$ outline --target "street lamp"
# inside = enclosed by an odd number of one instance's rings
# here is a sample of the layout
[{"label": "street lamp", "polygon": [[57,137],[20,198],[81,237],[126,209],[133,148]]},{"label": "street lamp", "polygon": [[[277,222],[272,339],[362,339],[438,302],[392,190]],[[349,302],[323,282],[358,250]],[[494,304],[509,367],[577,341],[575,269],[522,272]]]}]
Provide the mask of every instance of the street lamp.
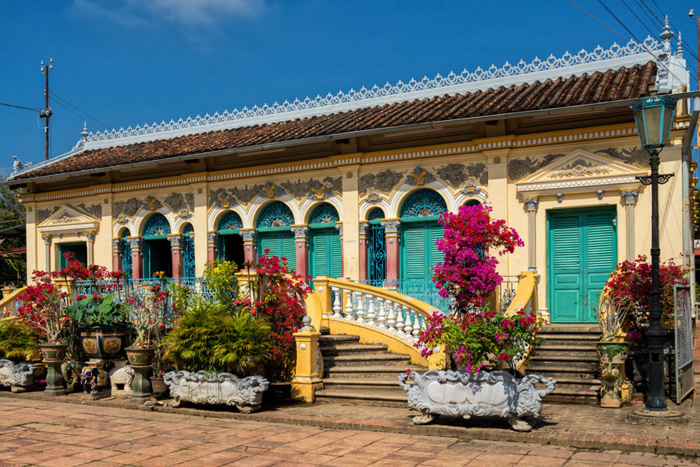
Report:
[{"label": "street lamp", "polygon": [[649,411],[662,411],[666,409],[663,341],[665,334],[660,325],[661,312],[659,225],[658,198],[658,186],[667,182],[673,174],[659,174],[660,151],[668,144],[677,98],[666,95],[662,96],[652,95],[652,96],[638,99],[631,107],[633,111],[636,125],[642,146],[646,149],[650,156],[651,176],[637,177],[643,185],[651,185],[652,193],[652,218],[651,256],[652,278],[650,324],[647,334],[647,344],[649,355],[649,383],[646,407]]}]

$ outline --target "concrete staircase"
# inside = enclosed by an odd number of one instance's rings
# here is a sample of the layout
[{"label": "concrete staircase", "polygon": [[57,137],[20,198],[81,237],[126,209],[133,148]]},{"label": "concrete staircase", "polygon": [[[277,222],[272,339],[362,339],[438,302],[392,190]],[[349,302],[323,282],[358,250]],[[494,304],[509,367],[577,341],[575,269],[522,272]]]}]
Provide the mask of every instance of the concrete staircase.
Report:
[{"label": "concrete staircase", "polygon": [[319,339],[319,345],[324,364],[324,390],[316,392],[317,401],[321,402],[336,401],[344,401],[351,404],[360,402],[364,405],[373,405],[407,407],[407,394],[398,384],[398,376],[408,370],[425,371],[427,368],[409,363],[409,355],[388,353],[386,344],[359,344],[359,336],[323,334],[324,329]]},{"label": "concrete staircase", "polygon": [[600,386],[599,373],[599,359],[597,354],[596,345],[601,335],[599,326],[591,324],[552,324],[542,328],[539,335],[545,339],[544,343],[538,350],[538,354],[532,360],[526,371],[530,373],[538,373],[545,377],[553,377],[557,382],[556,391],[547,397],[547,401],[556,402],[597,405]]}]

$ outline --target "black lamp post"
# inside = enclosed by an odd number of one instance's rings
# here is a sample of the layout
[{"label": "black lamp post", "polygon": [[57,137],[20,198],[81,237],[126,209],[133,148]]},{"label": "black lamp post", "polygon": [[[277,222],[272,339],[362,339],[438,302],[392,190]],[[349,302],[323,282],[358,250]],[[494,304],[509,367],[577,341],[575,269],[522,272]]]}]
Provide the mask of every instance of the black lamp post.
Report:
[{"label": "black lamp post", "polygon": [[649,355],[649,384],[646,408],[651,411],[661,411],[666,409],[663,341],[665,336],[660,324],[661,312],[660,298],[661,294],[660,281],[659,213],[658,208],[658,186],[667,182],[673,174],[659,174],[660,153],[668,143],[677,99],[669,95],[641,98],[631,106],[642,146],[646,149],[650,156],[651,175],[647,177],[638,177],[641,183],[645,185],[651,185],[652,193],[652,226],[651,249],[652,284],[651,297],[650,324],[647,334],[647,344]]}]

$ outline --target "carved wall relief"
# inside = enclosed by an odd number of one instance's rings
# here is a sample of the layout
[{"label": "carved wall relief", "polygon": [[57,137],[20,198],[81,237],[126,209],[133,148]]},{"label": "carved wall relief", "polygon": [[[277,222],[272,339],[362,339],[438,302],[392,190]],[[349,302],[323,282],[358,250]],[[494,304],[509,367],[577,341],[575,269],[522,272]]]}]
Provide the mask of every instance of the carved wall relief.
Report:
[{"label": "carved wall relief", "polygon": [[92,217],[99,219],[102,217],[102,204],[96,204],[87,206],[83,203],[80,204],[76,205],[76,207]]},{"label": "carved wall relief", "polygon": [[649,156],[647,152],[644,148],[633,147],[628,149],[610,148],[595,151],[595,154],[605,155],[631,165],[642,168],[648,168],[648,160]]},{"label": "carved wall relief", "polygon": [[49,217],[56,212],[59,208],[58,206],[54,206],[54,207],[47,209],[41,209],[37,210],[37,217],[38,223],[42,223],[43,222]]},{"label": "carved wall relief", "polygon": [[[181,211],[186,208],[188,203],[187,204],[185,200],[185,196],[181,193],[170,193],[162,202],[173,212],[177,212]],[[193,206],[189,209],[193,210]]]},{"label": "carved wall relief", "polygon": [[453,188],[458,188],[467,182],[469,182],[483,186],[488,186],[488,172],[486,164],[480,163],[466,165],[457,163],[452,163],[442,167],[434,169],[439,177],[444,180]]},{"label": "carved wall relief", "polygon": [[129,217],[133,217],[138,211],[141,208],[142,204],[137,198],[131,198],[126,201],[118,201],[114,203],[113,216],[118,217],[123,214]]},{"label": "carved wall relief", "polygon": [[566,154],[548,154],[541,159],[534,157],[527,157],[523,159],[514,159],[509,161],[507,167],[508,176],[511,181],[517,181],[530,175],[546,165],[552,162],[556,159],[565,155]]},{"label": "carved wall relief", "polygon": [[549,177],[554,179],[559,178],[564,178],[588,176],[592,176],[603,175],[611,172],[611,170],[607,167],[595,165],[588,161],[577,159],[556,171],[549,174]]},{"label": "carved wall relief", "polygon": [[401,181],[405,172],[399,172],[391,170],[386,170],[375,174],[369,174],[363,175],[360,179],[359,187],[361,194],[365,194],[369,191],[379,191],[388,195]]},{"label": "carved wall relief", "polygon": [[298,179],[295,181],[287,181],[280,184],[289,195],[296,199],[300,200],[305,198],[320,199],[324,199],[334,194],[342,194],[342,179],[339,177],[335,178],[331,177],[326,177],[321,181],[314,179],[304,180]]},{"label": "carved wall relief", "polygon": [[210,190],[209,195],[209,207],[215,206],[221,208],[227,208],[232,206],[236,204],[236,200],[233,197],[231,191],[224,188],[220,188],[215,190]]},{"label": "carved wall relief", "polygon": [[235,187],[228,190],[239,202],[246,204],[250,203],[255,197],[262,193],[262,185],[257,184],[250,186],[246,185],[243,187]]},{"label": "carved wall relief", "polygon": [[435,180],[435,177],[431,173],[424,169],[420,167],[416,167],[413,171],[408,174],[406,181],[407,184],[410,185],[422,186]]},{"label": "carved wall relief", "polygon": [[145,200],[142,201],[145,208],[149,210],[150,211],[154,211],[162,207],[162,203],[156,198],[152,196],[147,196]]}]

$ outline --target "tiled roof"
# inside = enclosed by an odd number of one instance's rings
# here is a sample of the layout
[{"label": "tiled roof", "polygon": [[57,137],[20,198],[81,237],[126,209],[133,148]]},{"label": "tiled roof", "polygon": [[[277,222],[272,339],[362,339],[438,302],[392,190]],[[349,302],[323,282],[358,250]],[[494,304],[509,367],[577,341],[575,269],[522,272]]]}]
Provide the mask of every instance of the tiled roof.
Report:
[{"label": "tiled roof", "polygon": [[443,122],[460,119],[511,114],[517,112],[551,109],[637,98],[648,94],[648,90],[655,85],[656,64],[651,61],[645,64],[582,75],[459,94],[442,96],[357,109],[349,111],[260,125],[256,125],[128,145],[79,152],[44,166],[17,175],[14,179],[25,179],[92,169],[107,169],[115,166],[160,160],[212,151],[250,147],[263,144],[288,142],[373,129],[385,129],[417,124]]}]

